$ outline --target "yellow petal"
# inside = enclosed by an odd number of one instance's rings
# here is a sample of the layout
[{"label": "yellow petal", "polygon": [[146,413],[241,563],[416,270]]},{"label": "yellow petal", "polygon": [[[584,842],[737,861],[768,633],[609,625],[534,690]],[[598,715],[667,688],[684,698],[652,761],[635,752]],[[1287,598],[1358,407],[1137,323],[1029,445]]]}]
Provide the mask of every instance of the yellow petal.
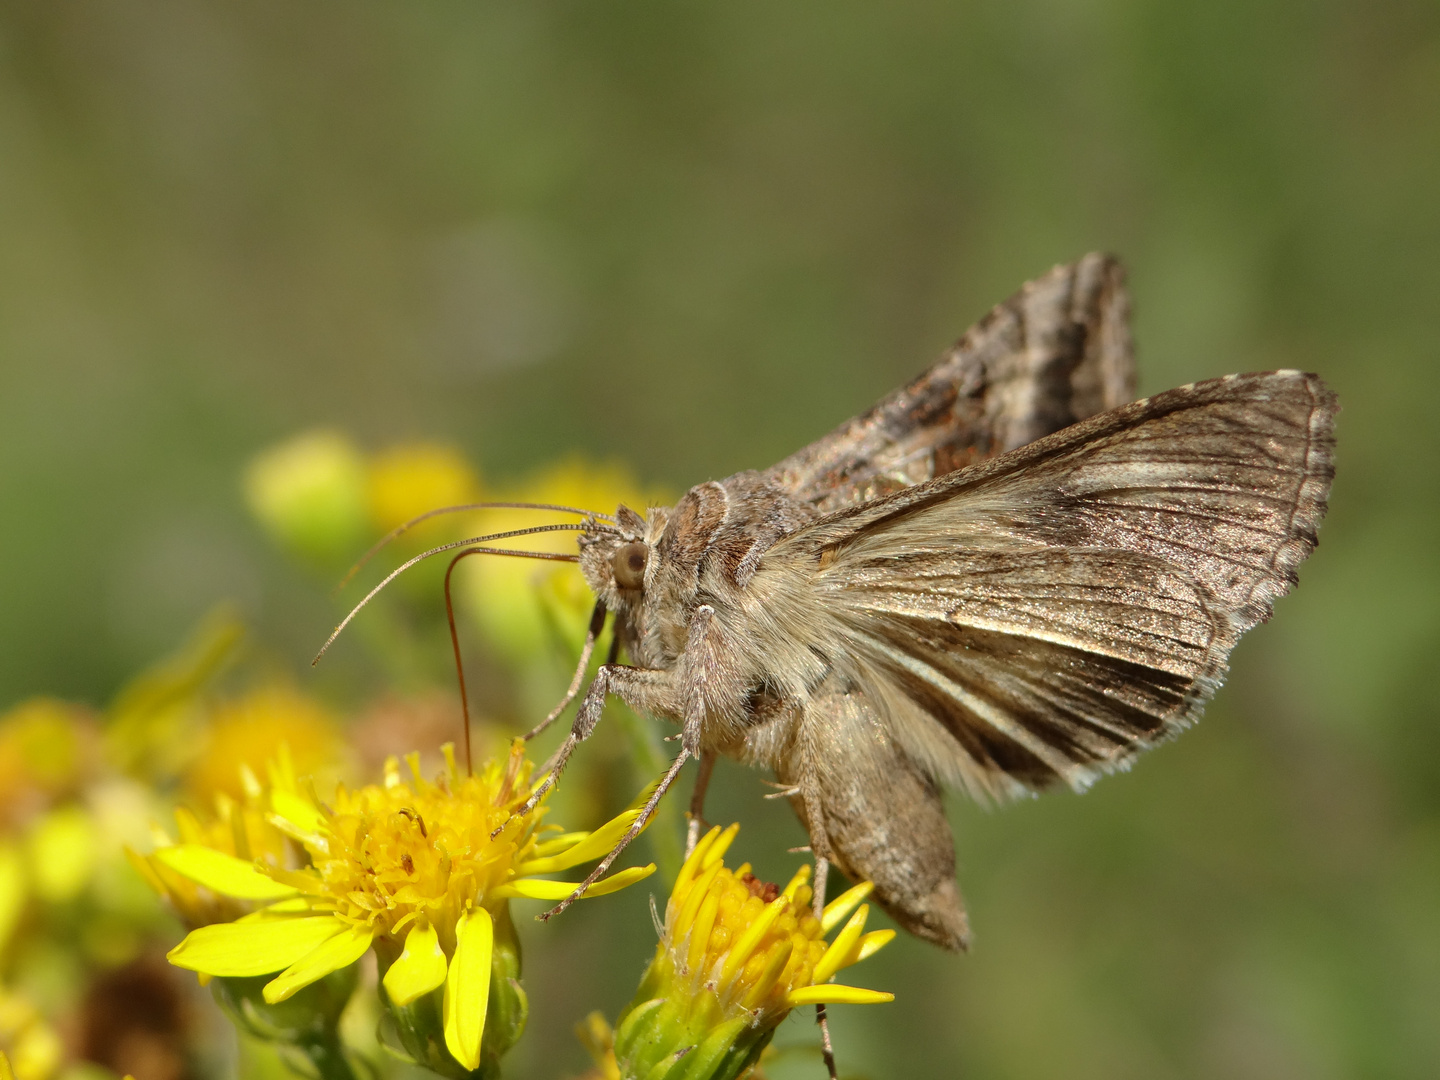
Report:
[{"label": "yellow petal", "polygon": [[487,1012],[493,942],[493,924],[489,912],[482,907],[461,916],[456,928],[457,947],[447,972],[443,1011],[444,1030],[447,1049],[464,1068],[472,1070],[479,1068],[481,1039]]},{"label": "yellow petal", "polygon": [[275,881],[259,871],[252,863],[199,844],[182,844],[158,849],[152,856],[156,861],[194,882],[221,894],[241,899],[272,900],[293,896],[296,890],[291,886]]},{"label": "yellow petal", "polygon": [[785,940],[781,944],[770,949],[765,966],[742,1000],[743,1006],[747,1009],[754,1009],[768,996],[783,972],[793,951],[793,946],[790,940]]},{"label": "yellow petal", "polygon": [[[643,802],[639,805],[633,805],[611,820],[561,853],[542,858],[536,858],[520,863],[516,869],[521,876],[562,871],[588,861],[599,859],[610,852],[630,828],[643,809]],[[646,822],[641,832],[654,820],[653,815]]]},{"label": "yellow petal", "polygon": [[683,902],[693,877],[699,873],[707,851],[719,836],[722,831],[721,826],[716,825],[700,838],[682,866],[672,890],[672,900],[678,904]]},{"label": "yellow petal", "polygon": [[851,917],[815,966],[812,979],[813,983],[824,983],[834,976],[859,940],[868,917],[869,905],[862,905]]},{"label": "yellow petal", "polygon": [[177,829],[181,842],[200,842],[204,835],[204,829],[193,812],[184,807],[180,807],[175,810]]},{"label": "yellow petal", "polygon": [[[715,879],[723,868],[723,862],[717,862],[704,869],[689,885],[688,891],[683,903],[674,914],[674,920],[672,926],[670,905],[667,903],[666,924],[672,927],[672,932],[681,936],[688,933],[696,915]],[[672,893],[672,904],[675,899]]]},{"label": "yellow petal", "polygon": [[692,916],[699,902],[693,898],[694,890],[707,888],[722,865],[723,855],[733,842],[739,830],[739,823],[734,823],[723,830],[716,825],[700,840],[683,865],[672,891],[666,908],[667,920],[673,907],[676,912],[687,912]]},{"label": "yellow petal", "polygon": [[271,795],[271,808],[275,815],[284,819],[301,832],[311,834],[320,832],[325,824],[325,818],[321,811],[309,801],[301,796],[290,791],[282,790],[274,790]]},{"label": "yellow petal", "polygon": [[[519,897],[546,900],[557,900],[564,899],[573,893],[580,883],[526,878],[518,878],[491,891],[491,896],[502,897]],[[615,892],[649,876],[657,869],[654,863],[645,866],[626,869],[594,883],[584,892],[583,897],[595,897]]]},{"label": "yellow petal", "polygon": [[706,894],[689,930],[690,940],[686,963],[688,968],[693,971],[699,969],[705,957],[710,937],[718,911],[722,889],[709,889]]},{"label": "yellow petal", "polygon": [[741,972],[756,947],[779,916],[790,907],[789,901],[782,896],[770,902],[746,929],[732,948],[721,973],[720,982],[722,989],[727,988],[730,981]]},{"label": "yellow petal", "polygon": [[[141,855],[126,844],[123,850],[128,862],[141,878],[157,893],[163,896],[167,894],[167,887],[165,882],[152,866],[149,857]],[[5,938],[5,884],[4,849],[0,847],[0,946]]]},{"label": "yellow petal", "polygon": [[176,966],[212,975],[241,977],[267,974],[281,970],[296,962],[328,939],[340,933],[347,925],[332,915],[300,918],[217,924],[201,927],[191,933],[168,954],[169,961]]},{"label": "yellow petal", "polygon": [[865,934],[861,937],[842,964],[842,969],[867,958],[877,952],[895,938],[897,932],[892,929],[882,929]]},{"label": "yellow petal", "polygon": [[803,987],[792,991],[786,996],[785,1003],[787,1007],[817,1004],[876,1004],[894,1001],[894,994],[866,989],[834,984],[822,984]]},{"label": "yellow petal", "polygon": [[393,1003],[398,1006],[407,1005],[442,984],[446,978],[447,962],[433,925],[416,923],[407,934],[403,952],[387,971],[383,981],[386,992]]},{"label": "yellow petal", "polygon": [[801,865],[785,888],[781,893],[793,903],[801,886],[808,882],[811,875],[811,866],[807,863]]},{"label": "yellow petal", "polygon": [[242,917],[239,921],[248,922],[307,913],[313,914],[328,913],[335,909],[334,903],[324,904],[311,897],[303,896],[295,896],[279,901]]},{"label": "yellow petal", "polygon": [[628,868],[600,880],[591,885],[583,895],[587,898],[601,896],[616,892],[652,875],[657,869],[656,864],[652,863],[644,866]]},{"label": "yellow petal", "polygon": [[739,823],[732,823],[714,842],[703,857],[703,866],[707,869],[721,861],[738,834],[739,828]]},{"label": "yellow petal", "polygon": [[581,831],[560,834],[536,845],[534,852],[536,857],[548,857],[566,851],[589,836],[590,832]]},{"label": "yellow petal", "polygon": [[348,926],[343,931],[329,938],[293,964],[263,988],[263,997],[268,1004],[275,1004],[285,1000],[304,987],[333,972],[348,966],[358,960],[370,947],[375,933],[368,927]]},{"label": "yellow petal", "polygon": [[846,891],[826,905],[822,914],[822,931],[827,934],[843,921],[863,901],[870,895],[874,888],[873,883],[867,881],[859,884]]}]

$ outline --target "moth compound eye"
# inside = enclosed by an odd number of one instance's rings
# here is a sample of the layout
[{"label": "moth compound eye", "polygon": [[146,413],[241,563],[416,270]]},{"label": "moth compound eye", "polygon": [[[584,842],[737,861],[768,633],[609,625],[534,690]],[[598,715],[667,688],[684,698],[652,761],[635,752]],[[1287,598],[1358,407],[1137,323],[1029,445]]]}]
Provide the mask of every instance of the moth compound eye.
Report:
[{"label": "moth compound eye", "polygon": [[625,544],[615,552],[612,563],[614,576],[617,584],[623,589],[638,589],[643,586],[645,569],[648,556],[648,549],[645,543],[638,541]]}]

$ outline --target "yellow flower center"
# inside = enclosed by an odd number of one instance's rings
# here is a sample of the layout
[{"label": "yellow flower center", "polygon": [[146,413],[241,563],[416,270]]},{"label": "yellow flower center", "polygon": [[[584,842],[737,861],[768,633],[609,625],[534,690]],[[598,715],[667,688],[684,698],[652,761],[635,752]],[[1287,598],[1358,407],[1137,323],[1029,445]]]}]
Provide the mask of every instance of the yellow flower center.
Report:
[{"label": "yellow flower center", "polygon": [[811,984],[815,968],[828,947],[820,921],[808,910],[813,891],[805,882],[810,869],[805,866],[785,890],[760,880],[745,865],[733,871],[718,863],[710,875],[702,875],[677,915],[675,935],[669,943],[678,979],[691,981],[693,994],[709,982],[721,993],[722,1008],[740,1007],[750,1011],[784,1008],[783,1000],[790,989]]},{"label": "yellow flower center", "polygon": [[410,758],[414,784],[400,781],[397,762],[388,763],[385,786],[370,785],[353,792],[340,788],[321,825],[318,836],[307,842],[319,887],[305,890],[324,893],[339,918],[394,938],[420,917],[436,928],[448,953],[454,947],[453,932],[459,916],[474,905],[483,905],[489,893],[515,876],[517,864],[534,851],[542,807],[522,817],[513,813],[528,796],[530,765],[516,752],[507,761],[494,763],[475,776],[460,776],[453,767],[434,784],[421,779],[416,758]]}]

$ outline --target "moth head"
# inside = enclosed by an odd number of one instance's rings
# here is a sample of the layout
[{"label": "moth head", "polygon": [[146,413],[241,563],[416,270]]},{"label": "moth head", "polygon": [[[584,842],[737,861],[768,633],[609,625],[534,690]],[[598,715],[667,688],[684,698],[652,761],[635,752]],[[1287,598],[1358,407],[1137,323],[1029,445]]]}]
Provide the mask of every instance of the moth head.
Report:
[{"label": "moth head", "polygon": [[622,504],[616,512],[616,527],[589,531],[582,535],[579,544],[581,569],[593,593],[612,610],[636,604],[642,597],[651,556],[650,544],[646,538],[652,530],[642,516]]}]

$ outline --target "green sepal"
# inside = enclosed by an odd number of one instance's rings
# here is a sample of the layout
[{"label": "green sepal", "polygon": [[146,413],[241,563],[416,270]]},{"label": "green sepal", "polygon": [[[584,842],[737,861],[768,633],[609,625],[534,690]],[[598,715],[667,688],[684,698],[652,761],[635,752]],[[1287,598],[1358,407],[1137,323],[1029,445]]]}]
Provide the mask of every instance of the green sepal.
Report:
[{"label": "green sepal", "polygon": [[328,974],[285,1000],[271,1005],[264,1000],[263,988],[274,976],[236,977],[215,977],[210,984],[214,998],[239,1031],[283,1049],[286,1056],[302,1073],[327,1080],[353,1080],[355,1073],[344,1051],[337,1023],[358,982],[358,965],[351,965]]},{"label": "green sepal", "polygon": [[735,1080],[753,1066],[773,1037],[775,1026],[763,1028],[752,1026],[748,1013],[722,1022],[719,1003],[712,990],[703,990],[692,998],[644,998],[664,981],[663,973],[655,970],[663,961],[660,957],[642,980],[640,993],[618,1020],[614,1037],[614,1052],[621,1076],[627,1080]]}]

